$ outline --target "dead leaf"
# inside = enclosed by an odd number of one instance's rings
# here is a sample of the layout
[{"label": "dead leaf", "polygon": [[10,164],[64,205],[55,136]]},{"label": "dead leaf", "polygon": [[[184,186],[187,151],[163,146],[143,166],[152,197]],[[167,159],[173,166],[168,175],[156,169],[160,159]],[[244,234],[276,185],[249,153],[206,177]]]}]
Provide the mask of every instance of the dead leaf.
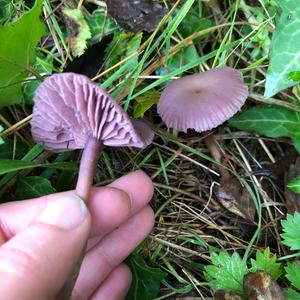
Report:
[{"label": "dead leaf", "polygon": [[261,271],[255,271],[257,272],[247,274],[244,279],[244,292],[247,300],[286,300],[279,286],[276,281],[272,280],[271,276],[267,272]]},{"label": "dead leaf", "polygon": [[106,0],[108,12],[108,14],[116,20],[120,27],[128,31],[135,33],[142,31],[153,32],[159,22],[166,13],[166,9],[158,3],[152,0]]},{"label": "dead leaf", "polygon": [[238,180],[232,177],[225,177],[225,179],[221,176],[220,185],[216,191],[216,195],[221,203],[226,209],[242,218],[250,221],[255,223],[255,217],[256,209],[254,204],[249,194],[245,188],[241,184]]}]

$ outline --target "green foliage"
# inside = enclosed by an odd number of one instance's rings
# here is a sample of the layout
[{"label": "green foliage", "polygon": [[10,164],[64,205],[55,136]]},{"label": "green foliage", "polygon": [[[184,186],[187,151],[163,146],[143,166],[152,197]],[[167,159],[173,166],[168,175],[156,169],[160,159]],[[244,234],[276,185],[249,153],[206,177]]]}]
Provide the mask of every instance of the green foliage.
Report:
[{"label": "green foliage", "polygon": [[96,9],[93,13],[87,20],[89,26],[91,31],[91,37],[92,35],[91,44],[98,42],[99,42],[102,36],[106,36],[113,33],[117,30],[119,30],[119,28],[116,22],[108,16],[106,15],[104,10],[100,8],[101,9]]},{"label": "green foliage", "polygon": [[[4,144],[4,141],[2,137],[0,137],[0,145]],[[4,130],[3,126],[0,125],[0,132]],[[1,152],[0,154],[1,156]]]},{"label": "green foliage", "polygon": [[0,94],[0,107],[21,102],[22,98],[21,85],[22,81],[26,78],[30,66],[34,63],[36,58],[35,51],[36,46],[45,32],[43,23],[40,17],[42,6],[42,0],[37,0],[35,6],[28,12],[24,14],[21,18],[14,22],[7,25],[0,25]]},{"label": "green foliage", "polygon": [[48,179],[38,176],[32,176],[28,177],[19,177],[17,181],[17,184],[15,196],[16,199],[27,199],[39,197],[45,195],[51,194],[56,192],[51,183]]},{"label": "green foliage", "polygon": [[300,176],[297,177],[287,185],[289,189],[290,189],[294,192],[298,194],[300,194]]},{"label": "green foliage", "polygon": [[243,291],[243,279],[245,274],[247,274],[248,270],[247,266],[244,261],[242,261],[239,255],[235,251],[231,256],[226,252],[221,252],[218,254],[214,252],[210,254],[212,265],[205,266],[205,276],[209,284],[213,289],[217,290],[219,289],[230,290],[242,293]]},{"label": "green foliage", "polygon": [[287,246],[292,250],[300,250],[300,213],[295,211],[294,215],[287,214],[287,215],[286,219],[281,221],[281,224],[283,228],[284,233],[280,234],[283,239],[282,243]]},{"label": "green foliage", "polygon": [[183,66],[189,63],[191,63],[199,59],[199,56],[194,46],[192,45],[182,49],[174,55],[167,59],[166,63],[167,69],[167,73],[177,70]]},{"label": "green foliage", "polygon": [[0,160],[3,159],[13,159],[13,158],[17,159],[21,159],[26,153],[28,149],[28,146],[24,143],[18,139],[17,140],[15,144],[12,139],[8,138],[3,138],[3,143],[1,144],[0,142]]},{"label": "green foliage", "polygon": [[0,175],[2,175],[8,173],[22,170],[27,169],[40,167],[47,168],[75,171],[77,170],[77,163],[75,162],[50,163],[36,163],[22,160],[18,160],[0,159]]},{"label": "green foliage", "polygon": [[131,300],[151,300],[155,298],[158,293],[161,282],[166,276],[166,273],[162,272],[159,268],[153,268],[148,266],[141,255],[137,253],[133,253],[129,258],[127,262],[132,272],[132,283],[126,299]]},{"label": "green foliage", "polygon": [[300,75],[300,30],[299,26],[300,18],[300,11],[299,0],[282,0],[277,1],[282,10],[282,12],[271,42],[270,59],[270,64],[266,76],[265,93],[265,97],[270,97],[282,90],[292,86],[300,82],[299,73]]},{"label": "green foliage", "polygon": [[[142,33],[133,36],[129,33],[127,33],[120,31],[116,31],[113,40],[107,48],[106,51],[107,55],[107,59],[105,65],[106,70],[111,67],[120,62],[120,60],[125,59],[139,49],[141,43],[142,37]],[[129,60],[127,66],[128,66],[126,71],[128,72],[132,71],[136,67],[138,63],[138,57],[134,57]]]},{"label": "green foliage", "polygon": [[67,20],[67,25],[68,25],[67,29],[70,31],[69,34],[68,38],[70,43],[72,54],[75,56],[79,56],[83,54],[87,46],[87,42],[91,37],[92,36],[88,25],[81,10],[79,9],[72,9],[65,7],[64,6],[63,11],[63,12]]},{"label": "green foliage", "polygon": [[299,113],[295,111],[282,107],[271,105],[266,105],[264,106],[258,106],[244,111],[230,119],[229,122],[230,125],[239,129],[249,131],[255,131],[259,133],[273,138],[278,137],[288,137],[292,139],[298,152],[300,153],[300,122]]},{"label": "green foliage", "polygon": [[142,117],[145,113],[148,110],[154,105],[158,103],[160,95],[160,94],[157,90],[153,89],[147,93],[136,98],[137,103],[134,110],[134,117],[137,118]]},{"label": "green foliage", "polygon": [[258,270],[262,270],[270,274],[273,279],[276,280],[282,275],[282,271],[281,264],[276,262],[278,260],[277,259],[276,255],[270,255],[270,250],[268,246],[263,252],[259,250],[256,253],[256,259],[251,259],[251,266],[252,266],[250,270],[251,272],[255,272]]},{"label": "green foliage", "polygon": [[300,300],[300,293],[294,290],[289,288],[290,289],[287,289],[284,293],[285,297],[289,300]]},{"label": "green foliage", "polygon": [[[256,59],[268,55],[269,50],[271,42],[271,34],[267,27],[269,23],[266,23],[265,26],[261,26],[258,30],[255,25],[247,25],[242,28],[243,33],[246,35],[250,35],[249,39],[251,43],[245,43],[244,47],[245,46],[250,49],[254,49],[251,52],[251,58]],[[261,24],[268,18],[273,18],[276,14],[276,3],[274,0],[268,1],[264,1],[264,7],[261,6],[247,5],[244,0],[241,0],[240,5],[240,9],[242,9],[246,17],[250,24]]]},{"label": "green foliage", "polygon": [[294,263],[288,263],[286,267],[285,266],[286,276],[289,281],[290,281],[293,286],[299,290],[300,290],[300,267],[298,264]]}]

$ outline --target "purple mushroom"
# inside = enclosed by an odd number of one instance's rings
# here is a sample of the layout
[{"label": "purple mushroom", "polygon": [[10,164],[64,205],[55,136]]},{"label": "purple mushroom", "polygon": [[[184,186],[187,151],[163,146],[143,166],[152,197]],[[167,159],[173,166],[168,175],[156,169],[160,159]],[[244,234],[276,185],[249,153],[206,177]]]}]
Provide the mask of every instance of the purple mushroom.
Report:
[{"label": "purple mushroom", "polygon": [[168,128],[173,128],[176,130],[186,132],[189,128],[201,132],[214,128],[227,120],[237,112],[238,112],[244,103],[248,95],[248,88],[243,82],[242,74],[237,70],[228,67],[212,69],[202,73],[191,75],[173,81],[164,89],[157,107],[159,115],[166,124]]},{"label": "purple mushroom", "polygon": [[153,141],[153,132],[147,125],[140,121],[131,120],[118,103],[113,100],[111,96],[88,78],[82,75],[71,73],[54,74],[45,80],[39,87],[35,96],[35,102],[31,124],[32,135],[35,141],[45,147],[43,148],[56,152],[65,151],[75,149],[84,149],[81,159],[80,167],[76,189],[76,193],[83,199],[87,201],[90,188],[92,184],[94,172],[99,154],[103,146],[126,146],[144,148]]}]

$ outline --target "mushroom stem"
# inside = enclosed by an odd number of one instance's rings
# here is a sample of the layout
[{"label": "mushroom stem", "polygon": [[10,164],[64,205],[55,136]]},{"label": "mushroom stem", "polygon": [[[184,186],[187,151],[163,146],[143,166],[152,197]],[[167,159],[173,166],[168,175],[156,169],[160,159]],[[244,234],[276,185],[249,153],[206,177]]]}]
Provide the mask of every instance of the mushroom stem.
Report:
[{"label": "mushroom stem", "polygon": [[97,138],[90,137],[87,141],[81,158],[78,178],[76,187],[76,191],[77,195],[87,203],[90,189],[92,185],[94,173],[98,159],[99,153],[102,147],[102,142],[96,139]]}]

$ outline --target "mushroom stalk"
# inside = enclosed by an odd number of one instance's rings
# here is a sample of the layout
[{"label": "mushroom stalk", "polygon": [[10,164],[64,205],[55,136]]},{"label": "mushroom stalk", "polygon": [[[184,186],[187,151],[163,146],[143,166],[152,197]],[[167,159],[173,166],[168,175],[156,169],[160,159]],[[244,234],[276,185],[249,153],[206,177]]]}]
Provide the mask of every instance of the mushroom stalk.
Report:
[{"label": "mushroom stalk", "polygon": [[81,158],[78,178],[76,187],[76,191],[77,195],[87,203],[90,189],[92,185],[93,181],[94,172],[97,164],[99,154],[102,147],[102,142],[96,138],[90,137],[88,139]]}]

